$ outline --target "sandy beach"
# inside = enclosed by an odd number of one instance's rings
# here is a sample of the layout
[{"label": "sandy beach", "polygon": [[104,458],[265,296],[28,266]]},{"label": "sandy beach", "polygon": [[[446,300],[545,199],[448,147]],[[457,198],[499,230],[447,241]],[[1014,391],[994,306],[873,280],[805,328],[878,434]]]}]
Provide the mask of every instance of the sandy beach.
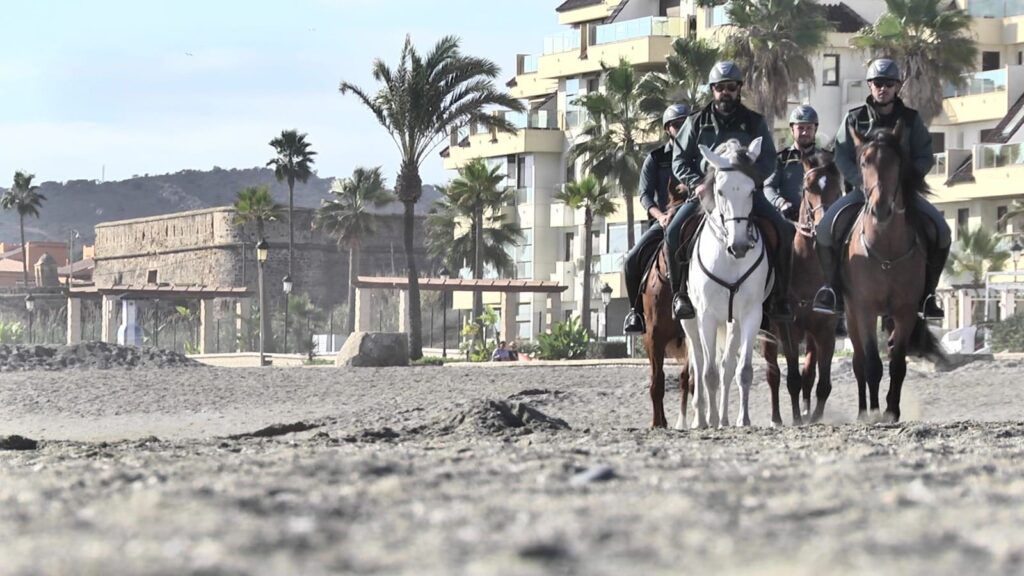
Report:
[{"label": "sandy beach", "polygon": [[[1016,359],[975,362],[946,373],[913,364],[904,391],[902,424],[856,424],[856,392],[848,359],[838,359],[825,424],[805,427],[787,427],[769,428],[768,389],[758,367],[751,401],[754,428],[695,431],[651,430],[644,366],[555,367],[527,365],[393,369],[275,368],[260,369],[194,368],[0,373],[0,436],[16,434],[40,441],[36,451],[0,450],[0,574],[671,574],[711,572],[725,574],[1015,574],[1024,569],[1024,363]],[[679,393],[670,386],[666,400],[673,423]]]}]

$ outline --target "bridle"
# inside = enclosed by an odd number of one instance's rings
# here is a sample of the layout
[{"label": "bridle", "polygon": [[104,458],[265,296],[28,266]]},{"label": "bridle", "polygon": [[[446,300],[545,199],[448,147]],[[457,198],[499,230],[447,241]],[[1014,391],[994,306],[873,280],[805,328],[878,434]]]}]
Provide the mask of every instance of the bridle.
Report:
[{"label": "bridle", "polygon": [[818,173],[826,169],[825,165],[808,170],[805,174],[801,204],[807,209],[800,212],[806,212],[806,217],[795,226],[798,233],[807,238],[814,240],[816,239],[816,229],[819,222],[817,214],[820,212],[823,215],[832,204],[827,205],[823,202],[815,207],[810,203],[808,191],[809,188],[808,181],[813,181]]}]

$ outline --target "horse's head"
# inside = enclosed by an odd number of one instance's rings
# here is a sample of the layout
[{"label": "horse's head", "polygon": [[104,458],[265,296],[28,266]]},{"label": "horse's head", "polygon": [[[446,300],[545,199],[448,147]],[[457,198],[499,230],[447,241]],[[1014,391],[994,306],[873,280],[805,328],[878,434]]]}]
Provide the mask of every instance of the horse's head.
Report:
[{"label": "horse's head", "polygon": [[799,218],[801,225],[813,227],[828,208],[833,203],[843,195],[843,180],[838,168],[834,161],[834,156],[831,152],[824,150],[820,150],[804,158],[802,162],[804,169],[803,192]]},{"label": "horse's head", "polygon": [[904,212],[903,185],[908,166],[901,144],[902,120],[894,130],[882,129],[877,130],[868,137],[856,136],[854,141],[858,143],[858,161],[862,176],[867,211],[876,225],[882,227],[888,224],[896,213]]},{"label": "horse's head", "polygon": [[699,147],[701,154],[713,169],[708,171],[708,179],[706,189],[711,189],[704,201],[710,218],[717,220],[716,226],[720,227],[728,253],[737,258],[743,258],[749,249],[756,245],[757,237],[750,215],[753,208],[753,195],[758,178],[754,164],[760,152],[761,146],[761,138],[757,138],[745,149],[737,140],[732,139],[720,145],[713,151],[703,145]]}]

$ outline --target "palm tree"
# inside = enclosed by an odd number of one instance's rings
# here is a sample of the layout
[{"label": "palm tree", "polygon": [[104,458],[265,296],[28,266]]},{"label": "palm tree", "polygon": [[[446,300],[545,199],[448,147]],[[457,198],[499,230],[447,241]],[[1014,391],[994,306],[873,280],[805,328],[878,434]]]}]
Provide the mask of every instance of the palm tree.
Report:
[{"label": "palm tree", "polygon": [[669,105],[684,103],[694,108],[703,106],[710,100],[710,94],[706,88],[706,83],[709,72],[719,58],[719,50],[703,39],[680,37],[673,41],[671,53],[667,56],[665,73],[651,72],[644,76],[638,85],[637,90],[641,94],[640,109],[650,119],[646,129],[654,133],[660,133],[662,114]]},{"label": "palm tree", "polygon": [[601,63],[606,79],[604,92],[594,92],[586,94],[577,100],[588,113],[590,120],[580,134],[584,140],[573,145],[568,152],[570,162],[583,157],[583,169],[601,180],[610,180],[616,183],[625,201],[627,220],[627,247],[632,248],[635,242],[633,197],[639,183],[639,176],[644,158],[643,142],[650,138],[646,131],[646,120],[639,106],[641,95],[637,88],[638,82],[633,68],[626,60],[622,60],[613,69]]},{"label": "palm tree", "polygon": [[359,268],[359,248],[364,239],[374,234],[379,216],[372,211],[394,201],[394,196],[385,189],[385,182],[381,172],[381,166],[370,169],[360,167],[355,169],[351,177],[334,183],[331,190],[333,199],[323,201],[315,216],[314,225],[336,239],[340,245],[349,247],[349,270],[347,331],[351,332],[355,331],[355,284]]},{"label": "palm tree", "polygon": [[524,105],[496,87],[493,81],[500,69],[490,60],[461,54],[457,37],[444,37],[425,55],[420,55],[407,35],[398,66],[395,70],[377,58],[372,65],[373,78],[382,85],[376,94],[372,95],[355,85],[342,80],[339,89],[342,94],[353,93],[371,112],[392,137],[400,151],[401,163],[396,185],[397,196],[404,204],[404,243],[407,265],[409,308],[410,357],[416,359],[422,356],[422,331],[420,297],[414,251],[414,207],[422,193],[420,166],[429,153],[442,143],[449,133],[471,123],[506,132],[515,132],[515,127],[501,116],[489,113],[490,108],[498,106],[521,112],[525,110]]},{"label": "palm tree", "polygon": [[875,23],[862,29],[851,42],[856,47],[866,50],[876,57],[886,56],[897,60],[904,75],[904,84],[901,94],[907,105],[917,110],[926,124],[941,113],[943,100],[943,83],[964,84],[964,74],[972,71],[976,68],[977,47],[971,31],[971,16],[945,0],[886,0],[887,10]]},{"label": "palm tree", "polygon": [[815,79],[814,68],[810,58],[824,46],[830,26],[818,4],[812,0],[730,0],[727,10],[731,23],[725,49],[726,56],[735,61],[744,72],[746,89],[745,94],[750,100],[751,108],[763,114],[769,128],[773,127],[775,118],[785,116],[789,97],[801,81],[814,85]]},{"label": "palm tree", "polygon": [[[250,222],[255,222],[257,230],[257,241],[264,240],[264,223],[281,219],[284,207],[274,202],[268,187],[264,186],[249,186],[238,192],[234,206],[236,212],[233,222],[237,225],[243,225]],[[268,309],[264,300],[261,304],[260,330],[266,335],[265,340],[266,351],[273,352],[275,348],[272,333],[271,315],[262,313]],[[265,298],[265,294],[261,294],[261,298]]]},{"label": "palm tree", "polygon": [[307,142],[305,133],[300,134],[295,130],[282,131],[281,135],[271,140],[269,144],[276,150],[277,157],[268,161],[267,166],[273,166],[277,180],[287,182],[289,191],[288,204],[289,237],[288,250],[288,275],[293,276],[293,259],[294,225],[292,219],[294,205],[293,198],[295,181],[306,183],[313,172],[311,167],[314,163],[313,156],[318,154],[310,149],[311,144]]},{"label": "palm tree", "polygon": [[4,193],[0,200],[0,208],[7,210],[16,210],[19,216],[20,233],[22,252],[24,283],[26,290],[29,286],[28,261],[29,257],[25,237],[24,220],[26,216],[33,216],[39,218],[39,212],[42,202],[46,200],[45,196],[38,192],[39,187],[31,183],[35,175],[16,170],[12,188]]},{"label": "palm tree", "polygon": [[[453,204],[445,189],[441,189],[444,197],[435,202],[426,220],[427,250],[429,255],[451,269],[456,270],[463,267],[464,263],[473,261],[476,253],[475,242],[476,235],[471,216],[465,213],[463,209]],[[486,224],[483,228],[482,245],[482,268],[491,267],[501,276],[510,277],[514,275],[515,263],[507,248],[518,244],[522,237],[522,231],[516,222],[506,221],[503,214],[496,212],[486,216]],[[462,222],[471,222],[469,227],[462,226]]]},{"label": "palm tree", "polygon": [[[1000,224],[1004,224],[1020,216],[1024,215],[1024,200],[1018,199],[1014,199],[1008,208],[1007,213],[1000,218],[998,222]],[[1018,229],[1015,225],[1014,230]]]},{"label": "palm tree", "polygon": [[582,324],[585,330],[590,331],[591,275],[592,246],[591,235],[594,217],[598,216],[602,217],[611,215],[616,212],[616,206],[611,197],[610,189],[596,177],[591,174],[576,182],[567,183],[564,189],[556,195],[556,199],[563,202],[574,210],[582,208],[584,212],[584,232],[583,236],[584,252],[584,271]]},{"label": "palm tree", "polygon": [[1001,238],[981,226],[973,230],[964,228],[958,229],[958,238],[952,250],[946,264],[946,272],[956,276],[969,276],[972,287],[984,286],[984,277],[987,272],[1005,269],[1005,264],[1012,254],[1003,247]]},{"label": "palm tree", "polygon": [[[498,165],[489,169],[483,159],[476,158],[459,169],[459,176],[451,182],[447,192],[453,204],[470,217],[473,234],[473,277],[478,279],[483,278],[484,223],[485,213],[500,212],[501,208],[511,196],[512,189],[501,185],[505,178]],[[478,317],[483,311],[483,303],[482,292],[476,291],[473,296],[473,318]]]}]

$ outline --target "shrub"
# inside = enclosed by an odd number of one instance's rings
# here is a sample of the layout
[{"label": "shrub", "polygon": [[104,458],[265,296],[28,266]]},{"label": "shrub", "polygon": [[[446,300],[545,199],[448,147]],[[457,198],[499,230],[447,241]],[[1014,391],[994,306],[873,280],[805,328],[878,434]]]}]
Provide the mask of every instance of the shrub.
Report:
[{"label": "shrub", "polygon": [[537,356],[542,359],[554,360],[563,359],[580,359],[586,357],[588,344],[590,339],[589,333],[582,327],[578,318],[573,317],[566,321],[554,324],[550,332],[538,336]]},{"label": "shrub", "polygon": [[445,362],[445,360],[439,357],[425,356],[418,359],[412,361],[411,365],[418,366],[442,366]]},{"label": "shrub", "polygon": [[1024,352],[1024,313],[1020,313],[993,324],[991,330],[990,339],[992,351],[997,352],[1005,351],[1014,352]]}]

